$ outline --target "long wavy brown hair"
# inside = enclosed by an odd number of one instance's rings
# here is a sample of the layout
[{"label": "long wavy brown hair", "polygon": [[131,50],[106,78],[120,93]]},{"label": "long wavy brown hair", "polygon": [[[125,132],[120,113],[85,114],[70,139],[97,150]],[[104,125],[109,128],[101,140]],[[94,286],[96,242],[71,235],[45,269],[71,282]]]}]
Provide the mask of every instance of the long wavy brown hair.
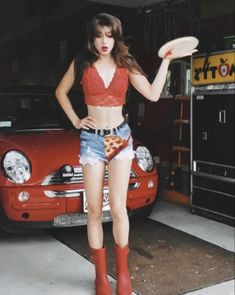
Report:
[{"label": "long wavy brown hair", "polygon": [[139,73],[145,75],[145,73],[137,62],[133,55],[130,54],[128,46],[124,43],[123,36],[122,25],[120,20],[116,17],[112,15],[105,13],[101,13],[92,18],[92,19],[88,25],[87,30],[87,38],[84,52],[75,58],[75,69],[76,77],[80,79],[84,69],[87,67],[92,65],[99,57],[99,55],[94,45],[94,40],[98,33],[98,28],[99,26],[103,27],[106,26],[111,28],[112,37],[114,38],[114,47],[111,53],[114,60],[118,67],[126,67],[129,71]]}]

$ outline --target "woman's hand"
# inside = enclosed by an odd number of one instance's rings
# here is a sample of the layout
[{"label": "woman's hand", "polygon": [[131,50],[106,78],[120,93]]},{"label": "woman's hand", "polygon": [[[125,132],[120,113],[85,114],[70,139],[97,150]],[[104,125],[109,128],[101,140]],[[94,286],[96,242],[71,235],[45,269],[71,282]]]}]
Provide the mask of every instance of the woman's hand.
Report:
[{"label": "woman's hand", "polygon": [[182,58],[187,56],[191,56],[191,55],[199,50],[196,49],[194,49],[188,52],[183,52],[181,55],[180,52],[177,56],[172,54],[174,53],[170,50],[167,52],[166,53],[164,57],[164,59],[168,59],[170,60]]},{"label": "woman's hand", "polygon": [[91,128],[94,129],[96,128],[95,121],[92,117],[88,116],[82,119],[78,119],[77,117],[77,120],[73,122],[72,122],[75,128],[78,129],[87,129]]}]

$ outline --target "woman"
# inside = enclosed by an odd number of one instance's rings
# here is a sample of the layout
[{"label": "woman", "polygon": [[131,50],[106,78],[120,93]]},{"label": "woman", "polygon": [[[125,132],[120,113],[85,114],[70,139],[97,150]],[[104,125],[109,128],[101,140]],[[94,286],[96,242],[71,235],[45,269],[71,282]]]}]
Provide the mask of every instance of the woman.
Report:
[{"label": "woman", "polygon": [[[91,256],[95,264],[96,276],[95,284],[97,295],[109,295],[113,293],[107,278],[106,265],[106,251],[103,245],[102,212],[103,181],[106,164],[108,168],[110,208],[113,222],[113,232],[117,265],[117,295],[128,295],[132,293],[132,288],[128,270],[127,258],[129,250],[128,246],[129,222],[126,207],[126,201],[131,165],[134,154],[132,144],[132,139],[129,126],[123,120],[122,110],[129,81],[143,96],[152,101],[157,101],[163,88],[170,60],[168,57],[163,59],[157,75],[152,84],[149,83],[142,70],[128,50],[123,41],[122,29],[120,20],[112,15],[101,13],[94,17],[89,24],[85,52],[81,57],[73,61],[56,89],[56,98],[76,129],[81,129],[80,163],[83,167],[84,182],[88,205],[88,219],[87,228],[89,245],[91,249]],[[88,116],[80,119],[72,107],[67,94],[75,83],[81,83],[88,110]]]}]

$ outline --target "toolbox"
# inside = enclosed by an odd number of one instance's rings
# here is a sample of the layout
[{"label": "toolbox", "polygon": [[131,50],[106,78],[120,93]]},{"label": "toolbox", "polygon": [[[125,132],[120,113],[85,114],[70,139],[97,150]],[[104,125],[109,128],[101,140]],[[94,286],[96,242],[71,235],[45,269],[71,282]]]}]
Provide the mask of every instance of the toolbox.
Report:
[{"label": "toolbox", "polygon": [[190,203],[192,212],[209,217],[234,226],[235,218],[235,190],[234,133],[234,110],[235,90],[234,75],[235,71],[234,60],[234,51],[230,52],[225,52],[213,53],[210,55],[203,55],[196,57],[192,60],[192,85],[193,83],[191,102],[191,153],[190,157],[191,161],[191,184]]}]

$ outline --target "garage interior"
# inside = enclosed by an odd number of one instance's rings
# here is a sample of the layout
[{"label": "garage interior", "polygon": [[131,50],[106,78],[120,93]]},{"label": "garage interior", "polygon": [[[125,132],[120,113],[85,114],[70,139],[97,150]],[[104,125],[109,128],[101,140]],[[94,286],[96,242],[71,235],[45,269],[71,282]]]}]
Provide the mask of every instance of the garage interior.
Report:
[{"label": "garage interior", "polygon": [[[35,85],[55,87],[69,64],[83,46],[86,23],[92,16],[101,11],[117,15],[123,23],[126,43],[129,44],[132,52],[148,76],[152,81],[161,60],[157,55],[158,49],[168,41],[181,36],[196,36],[199,40],[198,52],[193,59],[186,58],[172,62],[166,85],[158,103],[154,104],[146,100],[132,88],[129,91],[125,112],[135,138],[146,144],[154,157],[159,179],[158,198],[150,218],[131,221],[131,249],[130,266],[135,294],[152,295],[202,294],[219,295],[231,295],[234,287],[234,167],[234,52],[235,44],[234,21],[234,3],[230,0],[219,1],[209,0],[94,0],[90,1],[40,0],[0,0],[0,87],[8,85],[18,86]],[[25,259],[27,251],[32,251],[32,262],[20,260],[15,272],[9,265],[6,269],[9,274],[4,273],[3,263],[0,267],[0,285],[4,294],[13,294],[11,283],[15,279],[18,292],[14,294],[56,294],[75,294],[78,283],[80,290],[79,295],[92,294],[92,279],[87,275],[91,272],[85,227],[53,230],[29,236],[11,235],[0,232],[0,253],[2,257],[8,257],[14,263],[18,251]],[[196,67],[203,58],[202,68],[208,66],[205,59],[218,53],[220,61],[227,52],[232,54],[229,60],[231,73],[228,80],[209,84],[205,81],[201,84],[191,75],[192,66]],[[105,224],[106,243],[110,249],[113,242],[110,224]],[[209,121],[213,116],[213,112],[219,112],[220,126],[210,126]],[[111,249],[109,270],[114,287],[115,277]],[[31,270],[35,268],[43,282],[37,283],[36,276],[30,281]],[[216,130],[213,140],[209,142],[205,138],[210,132],[210,128]],[[57,277],[51,272],[54,267],[63,270]],[[52,255],[41,256],[41,251],[47,251],[46,244]],[[27,277],[24,283],[19,283],[24,277],[24,271]],[[80,97],[80,89],[75,89]],[[80,265],[85,268],[81,273]]]}]

